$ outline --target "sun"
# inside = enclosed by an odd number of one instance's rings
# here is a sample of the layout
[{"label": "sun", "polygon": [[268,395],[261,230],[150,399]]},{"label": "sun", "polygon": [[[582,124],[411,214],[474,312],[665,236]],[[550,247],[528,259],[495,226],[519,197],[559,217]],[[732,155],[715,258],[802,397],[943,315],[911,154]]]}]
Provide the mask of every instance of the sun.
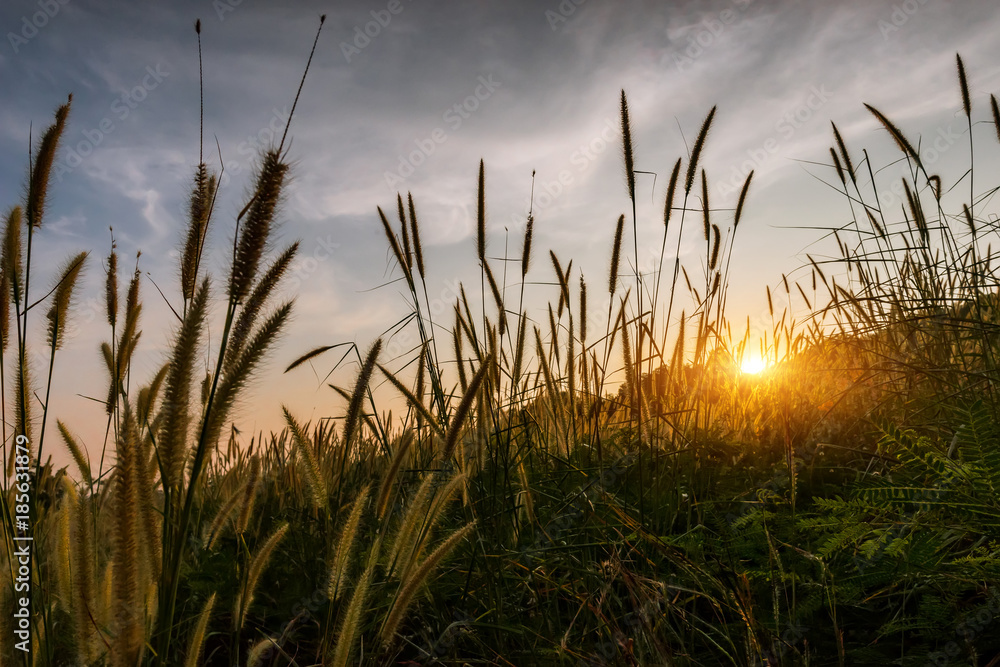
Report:
[{"label": "sun", "polygon": [[766,361],[760,357],[747,355],[740,363],[740,372],[743,374],[749,374],[753,375],[758,374],[767,368],[768,365]]}]

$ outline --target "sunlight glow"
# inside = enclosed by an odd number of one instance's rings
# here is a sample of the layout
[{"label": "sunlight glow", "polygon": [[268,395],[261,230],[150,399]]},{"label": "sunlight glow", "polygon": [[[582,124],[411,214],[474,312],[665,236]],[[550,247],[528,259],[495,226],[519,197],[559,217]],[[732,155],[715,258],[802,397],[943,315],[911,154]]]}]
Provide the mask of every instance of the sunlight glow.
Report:
[{"label": "sunlight glow", "polygon": [[740,371],[744,374],[757,374],[766,369],[768,365],[766,361],[759,357],[755,356],[747,356],[740,362]]}]

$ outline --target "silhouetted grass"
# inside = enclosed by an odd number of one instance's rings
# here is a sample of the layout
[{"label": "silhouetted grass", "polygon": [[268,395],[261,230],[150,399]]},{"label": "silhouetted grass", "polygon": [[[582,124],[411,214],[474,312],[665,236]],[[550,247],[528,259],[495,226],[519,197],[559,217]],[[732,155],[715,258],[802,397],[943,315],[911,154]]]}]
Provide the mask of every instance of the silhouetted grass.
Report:
[{"label": "silhouetted grass", "polygon": [[[970,165],[968,202],[923,163],[911,140],[881,111],[868,107],[904,155],[906,200],[901,219],[884,209],[867,151],[853,154],[835,124],[831,168],[852,216],[831,234],[838,254],[810,260],[798,281],[786,276],[766,289],[771,327],[761,341],[732,333],[725,306],[737,228],[752,214],[751,172],[729,214],[708,205],[709,175],[698,163],[717,111],[709,111],[691,153],[675,160],[664,203],[662,248],[655,277],[639,269],[631,123],[624,91],[620,99],[628,204],[633,205],[633,280],[620,284],[625,213],[606,229],[612,245],[606,295],[589,295],[572,262],[550,251],[551,265],[531,264],[534,216],[529,214],[514,283],[489,266],[485,162],[479,164],[475,260],[482,267],[478,302],[461,288],[450,331],[431,320],[426,286],[436,267],[425,263],[413,196],[397,196],[398,230],[379,207],[376,212],[412,303],[405,321],[421,338],[410,359],[382,359],[382,340],[352,354],[360,368],[350,389],[338,389],[345,421],[304,424],[287,405],[283,432],[241,440],[229,416],[243,389],[284,330],[292,304],[273,304],[273,294],[298,250],[294,243],[264,265],[288,166],[281,145],[262,154],[253,192],[239,218],[232,266],[225,280],[223,335],[209,342],[205,329],[214,286],[201,263],[205,233],[212,220],[216,176],[202,162],[196,171],[179,270],[179,321],[165,366],[144,385],[130,375],[142,311],[138,270],[119,313],[117,249],[113,245],[106,268],[108,401],[103,405],[115,462],[94,467],[67,424],[57,424],[77,470],[55,470],[32,444],[34,650],[39,664],[375,665],[408,664],[740,665],[991,664],[996,661],[1000,565],[1000,440],[996,356],[1000,350],[1000,308],[988,190],[977,197]],[[46,170],[68,116],[63,106],[32,160],[27,202],[6,214],[0,278],[5,353],[11,303],[15,314],[14,389],[6,423],[2,609],[12,608],[16,495],[11,443],[18,434],[32,438],[27,347],[31,238],[43,227]],[[48,296],[49,378],[85,254],[68,263]],[[690,198],[699,179],[703,281],[678,257]],[[531,318],[522,305],[531,272],[556,286],[546,310]],[[964,64],[958,59],[959,87],[973,145],[992,151],[993,130],[977,132]],[[372,386],[376,368],[398,394],[395,419],[376,401]],[[741,361],[756,343],[770,366],[757,375],[740,371]],[[29,664],[9,643],[12,618],[4,616],[3,664]],[[340,346],[331,343],[301,355],[285,372]],[[772,291],[805,308],[775,310]]]}]

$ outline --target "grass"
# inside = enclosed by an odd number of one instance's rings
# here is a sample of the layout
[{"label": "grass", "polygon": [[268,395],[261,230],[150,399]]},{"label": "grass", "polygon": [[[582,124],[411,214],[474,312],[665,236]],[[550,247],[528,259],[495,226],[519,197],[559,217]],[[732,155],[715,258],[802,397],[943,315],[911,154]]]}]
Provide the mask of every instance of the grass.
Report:
[{"label": "grass", "polygon": [[[57,425],[76,469],[56,469],[42,456],[50,379],[41,404],[26,362],[31,306],[48,303],[49,379],[86,254],[73,256],[42,300],[29,291],[32,237],[43,243],[48,173],[69,113],[64,105],[32,156],[25,202],[6,214],[0,277],[0,335],[14,390],[5,389],[2,608],[13,609],[18,564],[13,552],[25,478],[30,478],[32,655],[14,651],[11,615],[3,616],[3,665],[375,665],[406,664],[729,665],[998,664],[1000,607],[1000,442],[996,357],[1000,350],[1000,302],[991,243],[998,230],[987,214],[994,189],[976,194],[974,161],[1000,134],[996,99],[989,105],[997,136],[977,128],[963,62],[958,60],[959,85],[970,134],[970,168],[953,185],[928,172],[912,142],[882,111],[868,107],[902,153],[906,202],[900,219],[883,208],[868,152],[853,153],[834,124],[831,169],[850,215],[843,227],[829,230],[840,255],[810,260],[799,283],[784,276],[774,288],[806,308],[777,312],[767,286],[772,324],[758,355],[770,365],[758,374],[739,372],[752,340],[734,334],[725,313],[735,233],[752,200],[749,174],[730,218],[707,204],[708,176],[698,161],[717,114],[709,111],[690,154],[675,161],[665,201],[659,267],[654,275],[639,273],[632,136],[626,95],[620,95],[628,214],[607,227],[613,244],[606,307],[563,257],[533,263],[531,214],[513,284],[486,255],[486,163],[479,163],[476,255],[482,273],[478,300],[462,288],[451,326],[432,320],[416,202],[399,194],[395,221],[376,209],[412,306],[399,325],[416,328],[421,342],[408,359],[385,361],[380,338],[365,353],[350,345],[359,369],[352,386],[334,389],[346,405],[344,423],[300,423],[294,406],[283,406],[287,429],[243,442],[230,427],[232,407],[284,330],[293,304],[272,301],[298,245],[269,254],[272,223],[288,174],[283,143],[261,154],[251,196],[238,218],[231,269],[220,284],[200,264],[218,179],[202,161],[195,173],[177,287],[178,322],[166,364],[146,382],[132,376],[130,362],[141,334],[141,282],[137,268],[120,300],[117,251],[113,243],[106,270],[108,396],[104,409],[112,454],[94,467],[67,423]],[[522,310],[530,271],[556,278],[551,304],[535,317]],[[696,266],[683,266],[678,253],[687,216],[700,216],[705,253]],[[372,387],[382,377],[399,396],[401,416],[381,410]],[[208,337],[209,305],[225,304],[221,336]],[[303,354],[286,372],[342,346],[334,343]],[[18,460],[13,444],[27,440],[31,455]]]}]

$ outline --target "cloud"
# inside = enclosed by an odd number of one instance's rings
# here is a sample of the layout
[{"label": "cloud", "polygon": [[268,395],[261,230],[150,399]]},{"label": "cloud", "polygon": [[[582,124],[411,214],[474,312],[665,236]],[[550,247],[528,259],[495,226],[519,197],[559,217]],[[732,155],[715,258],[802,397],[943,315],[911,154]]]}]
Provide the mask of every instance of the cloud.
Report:
[{"label": "cloud", "polygon": [[138,247],[152,248],[175,243],[182,227],[178,203],[183,201],[183,193],[175,192],[168,195],[163,191],[177,185],[178,178],[188,163],[181,151],[165,149],[153,152],[140,152],[128,147],[109,149],[95,153],[85,167],[86,177],[94,187],[111,199],[121,199],[131,203],[138,216],[132,216],[116,226],[119,234]]},{"label": "cloud", "polygon": [[[185,204],[199,150],[199,85],[194,17],[203,19],[205,160],[216,170],[226,165],[210,241],[209,267],[217,274],[229,267],[227,253],[260,148],[280,140],[321,12],[330,13],[289,131],[293,176],[281,217],[281,242],[302,238],[298,314],[282,350],[301,351],[340,336],[366,343],[406,313],[395,286],[365,292],[393,277],[375,207],[394,213],[396,191],[414,194],[435,295],[462,277],[477,282],[473,247],[476,167],[486,159],[490,253],[518,254],[535,169],[536,257],[552,247],[593,283],[604,280],[614,220],[628,209],[617,126],[619,90],[625,88],[630,100],[637,166],[658,176],[641,175],[638,227],[642,243],[659,248],[666,177],[675,160],[686,155],[708,108],[720,107],[702,160],[712,183],[739,181],[755,168],[754,185],[734,260],[742,273],[731,303],[763,298],[762,285],[799,265],[798,252],[813,239],[778,227],[840,223],[850,212],[820,180],[837,178],[827,166],[834,119],[854,152],[868,145],[875,169],[896,158],[890,141],[861,103],[872,102],[910,133],[931,138],[959,106],[953,54],[965,55],[976,107],[984,115],[986,95],[1000,89],[998,30],[1000,22],[992,3],[925,0],[902,20],[889,2],[800,3],[789,0],[582,3],[569,13],[560,2],[424,3],[402,0],[402,10],[387,22],[378,2],[241,3],[218,16],[209,2],[190,0],[173,4],[71,3],[17,54],[2,43],[0,65],[8,101],[0,111],[0,173],[12,204],[25,175],[29,122],[35,137],[69,91],[75,94],[64,150],[75,150],[108,120],[114,127],[52,190],[50,229],[54,249],[107,249],[107,225],[114,225],[123,257],[143,249],[143,263],[172,297],[175,254],[186,223]],[[133,106],[126,97],[159,66],[167,74]],[[728,224],[736,195],[712,189],[720,224]],[[0,10],[0,26],[19,26],[25,3],[6,3]],[[945,178],[958,179],[961,168],[957,148],[938,163]],[[151,329],[141,344],[153,350],[169,339]],[[550,279],[550,267],[536,261],[531,277],[541,283]],[[996,167],[996,155],[977,154],[977,170]],[[545,284],[530,287],[531,300],[547,295]],[[684,241],[682,253],[700,252],[697,243]],[[486,96],[482,78],[500,83]],[[67,384],[66,393],[95,391]],[[386,173],[402,178],[387,186]],[[830,92],[819,102],[816,88]]]}]

